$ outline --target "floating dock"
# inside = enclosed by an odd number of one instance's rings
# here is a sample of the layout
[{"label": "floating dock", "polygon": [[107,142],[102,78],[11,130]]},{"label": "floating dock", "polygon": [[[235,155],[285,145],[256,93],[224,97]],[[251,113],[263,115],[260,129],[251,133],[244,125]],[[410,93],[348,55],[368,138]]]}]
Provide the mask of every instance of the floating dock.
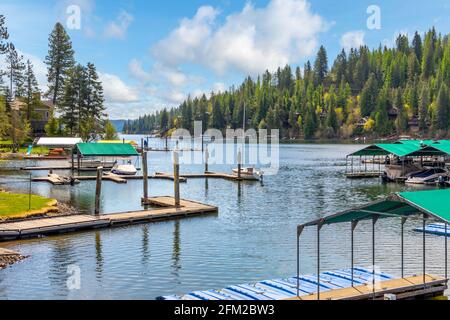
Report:
[{"label": "floating dock", "polygon": [[[358,300],[383,299],[386,294],[394,295],[398,300],[417,297],[434,296],[441,296],[447,288],[447,279],[427,275],[425,287],[423,281],[423,276],[418,276],[402,279],[397,279],[393,276],[385,273],[375,273],[376,284],[375,297],[372,289],[373,275],[372,270],[360,267],[354,269],[354,286],[352,287],[351,269],[320,273],[320,300]],[[266,280],[261,282],[232,286],[218,290],[197,291],[184,295],[169,295],[156,298],[162,300],[282,300],[317,300],[317,275],[299,276],[300,284],[299,298],[297,294],[297,277],[285,279]]]},{"label": "floating dock", "polygon": [[[67,170],[82,171],[86,172],[91,171],[97,171],[97,167],[82,167],[78,170],[79,169],[75,166],[73,169],[70,165],[68,166],[62,166],[53,165],[49,166],[29,167],[24,167],[20,168],[20,170],[25,171],[45,171],[58,170],[65,171]],[[111,166],[103,166],[104,170],[110,169],[113,167]]]},{"label": "floating dock", "polygon": [[345,176],[349,179],[358,179],[373,178],[377,178],[381,176],[382,174],[382,173],[378,171],[374,172],[370,171],[365,171],[361,172],[354,172],[346,173]]},{"label": "floating dock", "polygon": [[[117,175],[110,173],[105,173],[102,177],[102,181],[109,181],[122,184],[126,184],[128,180],[143,180],[143,176],[133,176]],[[64,178],[56,175],[52,174],[45,177],[38,177],[32,178],[32,182],[47,182],[56,185],[69,184],[64,182]],[[167,175],[156,175],[147,177],[150,179],[169,180],[173,181],[175,177]],[[80,181],[95,181],[97,177],[95,176],[74,176],[73,179]],[[180,177],[180,182],[183,183],[187,182],[187,179]]]},{"label": "floating dock", "polygon": [[[223,179],[233,181],[241,181],[244,179],[240,179],[235,175],[231,174],[223,173],[205,172],[205,173],[180,174],[180,178],[191,179],[201,179],[208,178],[219,179]],[[156,172],[154,177],[172,177],[173,179],[173,175],[169,173],[160,172]]]},{"label": "floating dock", "polygon": [[112,227],[118,225],[125,225],[148,222],[165,220],[182,218],[199,215],[217,213],[218,209],[217,207],[187,200],[181,200],[179,208],[174,206],[175,201],[173,197],[157,197],[147,199],[147,203],[156,204],[160,207],[164,208],[152,210],[134,211],[111,214],[105,214],[96,216],[83,214],[75,215],[36,219],[23,221],[0,223],[0,240],[9,240],[36,237],[52,234],[74,232],[89,229]]},{"label": "floating dock", "polygon": [[450,225],[447,226],[447,231],[445,228],[445,224],[430,224],[425,227],[425,231],[422,229],[424,228],[416,228],[415,231],[420,232],[426,232],[424,233],[442,236],[450,236]]}]

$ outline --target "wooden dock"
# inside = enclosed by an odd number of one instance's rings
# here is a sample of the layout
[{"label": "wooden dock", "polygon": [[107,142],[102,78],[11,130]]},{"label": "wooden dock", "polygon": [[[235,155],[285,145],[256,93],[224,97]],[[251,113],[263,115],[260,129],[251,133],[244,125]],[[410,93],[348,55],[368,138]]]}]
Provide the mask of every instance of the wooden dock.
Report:
[{"label": "wooden dock", "polygon": [[[219,179],[223,179],[233,181],[241,181],[244,179],[240,179],[236,176],[232,174],[222,173],[207,172],[203,173],[180,174],[180,180],[181,178],[188,179],[201,179],[208,178]],[[169,173],[160,172],[156,172],[154,177],[172,177],[173,180],[173,175]]]},{"label": "wooden dock", "polygon": [[382,173],[378,171],[372,172],[374,171],[366,171],[362,172],[354,172],[346,173],[345,176],[349,179],[356,179],[373,178],[377,178],[381,176],[382,174]]},{"label": "wooden dock", "polygon": [[[59,170],[63,171],[72,170],[72,168],[70,165],[61,166],[55,165],[51,165],[49,166],[29,167],[24,167],[20,168],[20,170],[25,171],[44,171]],[[73,169],[75,171],[80,171],[84,172],[97,171],[97,167],[82,167],[78,170],[79,169],[75,166]],[[103,168],[106,169],[104,170],[113,168],[111,167],[113,166],[107,166]]]},{"label": "wooden dock", "polygon": [[[378,300],[384,300],[386,294],[394,295],[397,300],[431,297],[442,296],[447,289],[447,279],[441,277],[429,275],[425,275],[425,285],[423,275],[404,278],[402,278],[383,281],[375,285],[376,289],[374,294],[373,289],[371,284],[351,287],[326,291],[320,293],[320,300],[369,300],[373,299]],[[309,295],[287,299],[288,300],[318,300],[317,294],[313,294]]]},{"label": "wooden dock", "polygon": [[147,199],[147,203],[156,204],[165,208],[151,210],[135,211],[99,215],[97,216],[83,214],[75,215],[36,219],[16,222],[4,223],[0,223],[0,241],[36,237],[51,234],[74,232],[89,229],[113,227],[114,226],[174,219],[206,214],[217,213],[218,209],[217,207],[186,200],[181,200],[181,205],[177,208],[172,205],[176,201],[171,197],[157,197]]},{"label": "wooden dock", "polygon": [[[130,180],[143,180],[143,176],[130,176],[118,175],[110,173],[105,173],[102,178],[103,181],[109,181],[121,184],[126,184]],[[32,178],[32,182],[47,182],[56,185],[69,184],[64,182],[64,178],[54,174],[50,174],[45,177],[38,177]],[[175,177],[167,175],[156,175],[154,176],[149,176],[148,179],[169,180],[173,181]],[[97,176],[74,176],[73,179],[80,181],[95,181]],[[179,182],[183,183],[188,182],[186,178],[181,177]]]}]

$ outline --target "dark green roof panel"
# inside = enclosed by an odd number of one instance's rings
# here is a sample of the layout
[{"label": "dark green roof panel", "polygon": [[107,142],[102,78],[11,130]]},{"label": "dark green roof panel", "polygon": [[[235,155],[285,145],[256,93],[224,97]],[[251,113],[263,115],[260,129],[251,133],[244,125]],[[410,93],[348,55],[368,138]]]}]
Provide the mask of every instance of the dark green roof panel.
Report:
[{"label": "dark green roof panel", "polygon": [[119,157],[124,156],[124,157],[131,156],[136,156],[139,154],[136,150],[132,145],[120,143],[114,144],[87,143],[81,143],[76,145],[81,155],[85,157],[93,156],[110,156],[114,157],[115,156]]}]

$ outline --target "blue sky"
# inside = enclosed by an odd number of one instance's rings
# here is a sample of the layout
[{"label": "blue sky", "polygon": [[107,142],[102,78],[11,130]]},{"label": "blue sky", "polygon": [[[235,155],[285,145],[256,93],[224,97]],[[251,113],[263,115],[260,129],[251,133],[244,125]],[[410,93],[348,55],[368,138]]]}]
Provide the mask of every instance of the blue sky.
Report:
[{"label": "blue sky", "polygon": [[[255,76],[266,69],[273,70],[280,65],[302,66],[308,59],[313,60],[319,45],[323,44],[328,52],[330,64],[341,49],[365,44],[376,48],[380,43],[392,46],[398,33],[412,34],[417,30],[422,33],[434,25],[441,34],[450,33],[450,0],[421,1],[417,0],[401,1],[374,0],[370,1],[294,0],[268,0],[238,1],[234,0],[144,1],[66,0],[62,1],[2,0],[0,4],[0,12],[6,16],[11,39],[22,53],[33,62],[42,88],[46,86],[44,61],[47,51],[47,37],[57,20],[63,23],[72,39],[77,61],[83,64],[93,62],[97,67],[104,85],[106,102],[111,119],[131,118],[163,108],[178,105],[187,95],[196,96],[213,91],[222,91],[234,84],[238,85],[246,75]],[[366,12],[372,4],[380,9],[380,29],[368,28],[367,21],[375,11]],[[80,9],[81,28],[70,28],[67,22],[74,15],[66,10],[73,5]]]}]

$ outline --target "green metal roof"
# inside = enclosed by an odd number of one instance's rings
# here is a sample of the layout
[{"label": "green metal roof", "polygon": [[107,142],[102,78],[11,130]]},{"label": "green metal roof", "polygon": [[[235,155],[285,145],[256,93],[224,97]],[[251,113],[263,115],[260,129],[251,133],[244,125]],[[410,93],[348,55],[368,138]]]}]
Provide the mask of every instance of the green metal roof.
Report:
[{"label": "green metal roof", "polygon": [[349,155],[350,156],[386,156],[392,154],[399,157],[410,156],[435,156],[450,155],[450,140],[441,140],[437,141],[433,140],[400,140],[391,144],[377,144],[369,146]]},{"label": "green metal roof", "polygon": [[423,212],[431,215],[445,222],[450,222],[450,189],[443,190],[437,190],[414,192],[402,192],[397,195],[407,203]]},{"label": "green metal roof", "polygon": [[422,214],[424,213],[430,215],[443,222],[450,223],[450,188],[443,190],[422,191],[414,192],[405,192],[397,193],[384,200],[376,202],[357,208],[349,210],[333,215],[307,223],[301,226],[325,225],[332,224],[341,223],[371,219],[375,216],[380,218],[399,217],[408,217],[412,215]]},{"label": "green metal roof", "polygon": [[115,156],[119,157],[136,156],[139,154],[134,147],[129,144],[118,143],[114,144],[87,143],[78,143],[77,147],[81,155],[85,157],[94,156]]},{"label": "green metal roof", "polygon": [[376,144],[367,147],[363,149],[349,155],[350,156],[373,156],[388,155],[393,154],[399,157],[402,157],[410,154],[411,153],[419,151],[421,149],[420,145],[408,144]]}]

